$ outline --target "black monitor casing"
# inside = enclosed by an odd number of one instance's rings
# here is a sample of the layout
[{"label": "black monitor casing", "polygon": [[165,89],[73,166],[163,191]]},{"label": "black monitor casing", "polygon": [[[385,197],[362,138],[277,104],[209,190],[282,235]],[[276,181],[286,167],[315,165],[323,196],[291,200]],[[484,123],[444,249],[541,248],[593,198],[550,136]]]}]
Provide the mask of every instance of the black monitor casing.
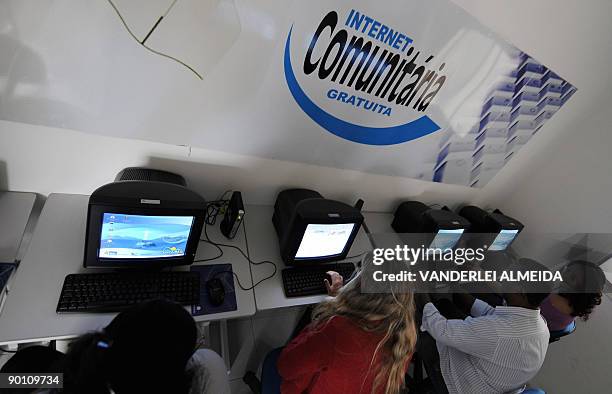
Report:
[{"label": "black monitor casing", "polygon": [[490,245],[501,231],[502,230],[518,230],[517,236],[521,232],[524,227],[522,223],[515,219],[505,215],[501,211],[497,209],[492,212],[488,212],[476,206],[469,205],[459,209],[459,215],[467,219],[471,224],[469,233],[480,233],[484,238],[480,241],[484,244]]},{"label": "black monitor casing", "polygon": [[488,212],[476,206],[469,205],[462,208],[459,212],[460,215],[468,220],[471,224],[470,232],[479,233],[492,233],[496,234],[503,230],[519,230],[519,234],[524,227],[522,223],[515,219],[507,216],[497,209],[492,212]]},{"label": "black monitor casing", "polygon": [[393,229],[398,233],[436,233],[441,229],[465,229],[469,228],[470,224],[466,219],[446,209],[433,209],[423,203],[416,201],[407,201],[400,204],[395,212],[392,224]]},{"label": "black monitor casing", "polygon": [[[204,222],[205,212],[205,200],[197,193],[181,185],[167,182],[130,180],[128,181],[118,181],[102,186],[94,191],[89,199],[84,257],[84,267],[112,268],[110,267],[158,268],[167,266],[190,265],[194,260]],[[179,257],[170,257],[146,259],[111,259],[98,257],[103,217],[104,213],[165,216],[193,216],[194,220],[184,255]]]},{"label": "black monitor casing", "polygon": [[[363,217],[359,210],[347,204],[337,201],[326,199],[316,191],[305,189],[290,189],[279,192],[274,207],[274,213],[272,219],[279,241],[281,258],[287,265],[302,264],[314,264],[342,260],[346,257],[360,227],[363,222]],[[294,258],[297,252],[308,224],[341,224],[343,223],[355,223],[354,228],[342,253],[338,255],[310,259]]]},{"label": "black monitor casing", "polygon": [[416,234],[420,234],[420,238],[415,236],[409,238],[414,242],[418,240],[424,244],[430,244],[439,230],[468,229],[470,224],[466,219],[447,209],[434,209],[419,201],[407,201],[401,203],[395,211],[393,220],[391,226],[397,233]]}]

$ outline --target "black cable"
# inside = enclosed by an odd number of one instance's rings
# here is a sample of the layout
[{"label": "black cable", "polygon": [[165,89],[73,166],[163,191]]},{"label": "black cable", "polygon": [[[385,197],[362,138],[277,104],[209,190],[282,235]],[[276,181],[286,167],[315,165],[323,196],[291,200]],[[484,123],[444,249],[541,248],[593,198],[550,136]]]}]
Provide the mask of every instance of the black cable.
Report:
[{"label": "black cable", "polygon": [[[273,266],[274,270],[272,274],[260,280],[252,286],[247,288],[242,285],[236,273],[232,271],[227,271],[232,273],[236,279],[238,286],[244,291],[248,291],[253,289],[261,283],[275,276],[278,270],[276,265],[273,261],[266,260],[255,262],[251,260],[248,242],[248,238],[245,225],[245,220],[243,219],[240,225],[241,225],[245,239],[246,253],[240,248],[234,245],[219,243],[212,241],[208,235],[207,230],[207,224],[211,222],[213,226],[216,221],[216,217],[222,208],[230,201],[221,199],[231,190],[228,190],[222,194],[220,198],[217,200],[207,203],[204,227],[204,233],[205,239],[200,239],[200,241],[210,244],[216,247],[220,252],[217,257],[198,260],[194,260],[194,262],[203,262],[217,259],[223,256],[223,252],[222,247],[232,248],[236,250],[251,264],[256,266],[264,264],[270,264]],[[212,212],[209,211],[209,207],[214,205],[218,207],[217,211]],[[207,216],[212,213],[215,217],[211,219]]]},{"label": "black cable", "polygon": [[[216,206],[221,203],[222,205],[226,200],[219,199],[214,201],[208,202],[206,205],[206,213],[204,223],[204,231],[205,239],[200,239],[201,242],[205,242],[210,244],[214,246],[218,250],[219,254],[217,256],[210,258],[194,260],[194,262],[205,262],[215,260],[220,258],[224,255],[224,251],[218,245],[211,241],[208,235],[207,230],[207,224],[214,225],[216,221],[216,216],[218,213],[220,208],[212,214],[209,210],[211,206]],[[213,220],[210,219],[210,215],[215,215]],[[224,193],[221,197],[223,197]]]},{"label": "black cable", "polygon": [[367,253],[369,252],[363,252],[352,256],[348,256],[344,259],[346,260],[349,260],[357,258],[360,258]]},{"label": "black cable", "polygon": [[174,5],[175,1],[172,4],[168,10],[165,15],[160,18],[144,40],[140,41],[132,31],[127,24],[127,23],[118,9],[112,0],[107,0],[113,9],[123,25],[126,30],[135,41],[140,45],[149,51],[155,54],[172,60],[178,63],[188,69],[194,74],[201,80],[203,80],[203,76],[199,73],[192,67],[186,63],[174,57],[161,52],[154,49],[146,45],[145,42],[146,40],[159,23]]},{"label": "black cable", "polygon": [[239,287],[244,291],[248,291],[252,290],[255,286],[252,286],[248,288],[245,288],[240,282],[239,278],[236,273],[235,273],[232,271],[219,271],[212,276],[215,277],[220,274],[226,273],[230,273],[234,276]]},{"label": "black cable", "polygon": [[277,272],[277,267],[275,263],[271,261],[267,260],[264,260],[257,263],[251,261],[250,256],[250,251],[249,247],[247,234],[246,229],[244,222],[244,218],[242,222],[243,231],[245,239],[245,244],[247,251],[247,255],[246,257],[249,262],[254,265],[269,264],[273,266],[274,270],[272,274],[267,277],[262,279],[252,286],[254,287],[266,280],[271,278],[275,276]]}]

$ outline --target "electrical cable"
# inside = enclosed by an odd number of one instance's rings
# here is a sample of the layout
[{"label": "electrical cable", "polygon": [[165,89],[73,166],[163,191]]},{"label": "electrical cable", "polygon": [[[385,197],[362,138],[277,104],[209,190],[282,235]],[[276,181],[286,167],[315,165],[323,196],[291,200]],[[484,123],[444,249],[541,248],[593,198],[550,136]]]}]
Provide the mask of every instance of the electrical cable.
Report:
[{"label": "electrical cable", "polygon": [[[215,257],[202,259],[194,260],[194,262],[205,262],[215,260],[220,258],[225,254],[221,247],[214,243],[210,241],[207,231],[207,226],[216,224],[216,218],[220,210],[219,204],[223,204],[227,202],[227,200],[223,200],[221,199],[227,192],[223,194],[222,193],[221,198],[207,203],[206,206],[206,211],[204,223],[204,231],[205,239],[200,239],[201,242],[206,242],[214,246],[218,250],[219,254]],[[211,207],[215,207],[217,209],[211,212],[210,209]]]},{"label": "electrical cable", "polygon": [[145,44],[146,41],[152,33],[157,27],[161,21],[169,12],[172,7],[173,7],[177,0],[174,0],[170,6],[164,14],[157,21],[152,28],[141,42],[138,38],[132,31],[127,24],[127,23],[118,9],[112,0],[107,0],[112,7],[122,23],[124,27],[134,40],[140,45],[149,51],[159,56],[165,57],[178,63],[188,69],[194,74],[201,80],[203,80],[203,76],[199,73],[192,67],[186,63],[170,55],[161,52],[154,49],[150,47]]},{"label": "electrical cable", "polygon": [[349,256],[346,257],[345,260],[349,260],[362,257],[364,255],[368,253],[367,251],[365,252],[363,252],[355,255]]},{"label": "electrical cable", "polygon": [[[223,197],[230,191],[228,190],[222,194],[220,198],[217,200],[207,203],[206,210],[206,214],[204,226],[204,239],[200,239],[200,241],[213,245],[219,251],[219,255],[213,258],[194,260],[194,262],[204,262],[218,259],[222,257],[224,253],[222,247],[235,249],[251,264],[256,266],[264,264],[269,264],[273,266],[273,273],[261,279],[250,287],[244,287],[241,283],[239,278],[235,272],[231,271],[221,271],[215,274],[215,276],[222,273],[231,272],[235,278],[238,285],[243,291],[250,291],[263,282],[275,276],[278,269],[274,262],[267,260],[256,262],[251,260],[248,242],[248,238],[245,225],[245,221],[243,218],[241,225],[245,239],[246,253],[239,246],[215,242],[211,240],[207,232],[207,224],[215,225],[216,217],[219,213],[229,202],[229,200],[223,200]],[[211,206],[215,206],[216,210],[212,211],[208,210]],[[213,215],[212,219],[209,215]]]}]

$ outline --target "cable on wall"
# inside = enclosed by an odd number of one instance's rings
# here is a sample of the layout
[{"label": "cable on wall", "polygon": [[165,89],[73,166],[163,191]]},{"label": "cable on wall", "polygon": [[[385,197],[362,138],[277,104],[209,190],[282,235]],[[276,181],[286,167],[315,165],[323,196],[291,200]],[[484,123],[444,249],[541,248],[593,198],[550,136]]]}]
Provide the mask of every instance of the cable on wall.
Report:
[{"label": "cable on wall", "polygon": [[183,66],[189,70],[194,74],[201,80],[203,80],[203,76],[199,73],[192,67],[186,63],[170,55],[163,53],[152,48],[146,45],[147,40],[163,19],[170,11],[175,4],[176,4],[177,0],[174,0],[164,14],[159,18],[143,40],[139,40],[129,27],[126,22],[122,15],[112,0],[107,0],[112,7],[122,23],[126,30],[137,43],[149,51],[157,55],[167,58],[176,62]]}]

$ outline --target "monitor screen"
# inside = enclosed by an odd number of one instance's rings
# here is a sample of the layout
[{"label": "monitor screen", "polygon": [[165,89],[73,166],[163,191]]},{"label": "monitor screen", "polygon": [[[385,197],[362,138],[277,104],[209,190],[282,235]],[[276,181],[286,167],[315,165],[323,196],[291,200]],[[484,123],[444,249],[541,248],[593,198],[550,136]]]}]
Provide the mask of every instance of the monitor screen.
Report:
[{"label": "monitor screen", "polygon": [[112,259],[150,259],[174,257],[180,257],[185,255],[186,247],[194,220],[194,216],[156,216],[110,213],[103,213],[102,228],[100,239],[99,258]]},{"label": "monitor screen", "polygon": [[352,223],[342,223],[340,224],[308,224],[305,231],[298,249],[295,256],[296,259],[300,259],[319,258],[339,255],[343,252],[356,224]]},{"label": "monitor screen", "polygon": [[510,230],[506,230],[502,229],[492,243],[488,249],[490,251],[502,251],[506,249],[515,238],[519,231],[518,229]]},{"label": "monitor screen", "polygon": [[429,248],[445,250],[453,248],[462,236],[464,229],[440,229],[436,235]]}]

